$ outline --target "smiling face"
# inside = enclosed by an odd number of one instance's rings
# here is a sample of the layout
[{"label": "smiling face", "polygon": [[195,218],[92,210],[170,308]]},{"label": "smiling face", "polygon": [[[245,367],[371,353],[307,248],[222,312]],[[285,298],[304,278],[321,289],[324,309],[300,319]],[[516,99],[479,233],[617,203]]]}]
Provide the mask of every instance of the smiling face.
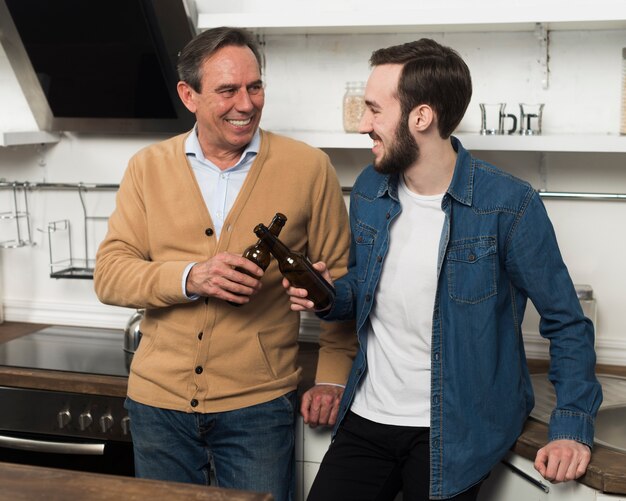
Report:
[{"label": "smiling face", "polygon": [[373,140],[374,167],[380,172],[386,174],[404,171],[417,160],[419,153],[419,148],[408,127],[408,117],[402,114],[400,102],[397,95],[398,82],[402,71],[402,64],[384,64],[373,68],[365,89],[365,100],[367,107],[360,124],[359,132],[369,135]]},{"label": "smiling face", "polygon": [[195,92],[186,82],[179,82],[178,87],[179,94],[186,107],[196,115],[198,126],[198,137],[205,156],[219,165],[236,161],[252,138],[259,125],[264,104],[264,90],[258,63],[252,51],[246,46],[227,46],[220,49],[202,63],[201,93]]}]

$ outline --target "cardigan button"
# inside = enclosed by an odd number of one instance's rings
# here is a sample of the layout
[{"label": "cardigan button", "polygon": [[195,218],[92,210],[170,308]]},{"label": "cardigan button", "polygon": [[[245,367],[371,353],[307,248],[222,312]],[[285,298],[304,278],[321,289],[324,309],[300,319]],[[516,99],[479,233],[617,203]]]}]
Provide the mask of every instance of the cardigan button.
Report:
[{"label": "cardigan button", "polygon": [[212,236],[214,234],[214,230],[212,228],[208,228],[205,230],[205,234],[208,236]]},{"label": "cardigan button", "polygon": [[198,333],[198,339],[201,340],[202,340],[203,336],[203,332],[199,332],[201,333]]},{"label": "cardigan button", "polygon": [[195,369],[196,374],[202,374],[203,370],[204,369],[200,366],[197,366]]},{"label": "cardigan button", "polygon": [[197,399],[193,399],[190,401],[190,405],[195,408],[196,407],[198,406],[198,401]]}]

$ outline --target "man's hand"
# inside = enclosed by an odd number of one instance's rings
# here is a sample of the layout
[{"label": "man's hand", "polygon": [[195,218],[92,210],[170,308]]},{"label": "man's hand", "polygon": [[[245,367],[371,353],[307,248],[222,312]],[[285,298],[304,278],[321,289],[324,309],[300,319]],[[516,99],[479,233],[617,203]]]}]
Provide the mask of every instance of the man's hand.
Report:
[{"label": "man's hand", "polygon": [[[261,287],[260,278],[263,274],[263,270],[249,260],[233,253],[221,252],[210,259],[196,264],[192,267],[187,277],[186,288],[188,296],[197,295],[214,297],[239,304],[244,304],[250,301],[250,296],[256,293]],[[251,276],[236,270],[235,268],[246,270]]]},{"label": "man's hand", "polygon": [[339,408],[339,404],[344,391],[344,387],[332,385],[318,384],[313,387],[303,394],[301,402],[301,413],[304,419],[304,423],[314,428],[319,425],[333,426],[336,422]]},{"label": "man's hand", "polygon": [[550,442],[538,451],[536,457],[534,464],[535,469],[547,480],[553,483],[557,483],[576,479],[584,475],[591,458],[591,452],[588,446],[573,440],[555,440]]},{"label": "man's hand", "polygon": [[[313,301],[307,299],[308,292],[306,289],[293,287],[287,279],[283,277],[282,285],[286,290],[291,302],[291,311],[304,311],[315,312]],[[330,273],[325,263],[321,261],[313,264],[314,268],[321,273],[323,277],[327,280],[330,285],[334,285],[331,278]]]}]

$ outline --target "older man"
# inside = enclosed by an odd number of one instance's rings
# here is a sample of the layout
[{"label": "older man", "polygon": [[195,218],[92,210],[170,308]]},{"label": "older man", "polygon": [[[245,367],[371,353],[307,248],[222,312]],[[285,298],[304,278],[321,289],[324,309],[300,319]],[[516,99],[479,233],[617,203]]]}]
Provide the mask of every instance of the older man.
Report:
[{"label": "older man", "polygon": [[[269,492],[279,501],[291,499],[294,481],[294,422],[297,411],[296,392],[301,370],[297,367],[299,316],[291,310],[281,285],[281,276],[274,260],[266,272],[240,255],[256,238],[252,230],[260,222],[268,223],[277,211],[289,218],[280,238],[293,249],[304,251],[314,260],[325,260],[338,276],[346,272],[349,238],[347,214],[336,175],[326,155],[308,145],[258,129],[265,100],[259,49],[254,38],[244,30],[220,28],[203,32],[186,46],[180,55],[178,95],[198,121],[192,131],[141,150],[130,161],[119,190],[116,208],[110,219],[108,233],[97,254],[95,285],[98,296],[104,303],[147,309],[141,328],[143,338],[131,366],[127,401],[135,450],[136,472],[141,477],[208,484],[211,464],[218,486]],[[352,323],[329,327],[322,333],[316,385],[303,397],[303,410],[314,425],[334,422],[356,342]]]}]

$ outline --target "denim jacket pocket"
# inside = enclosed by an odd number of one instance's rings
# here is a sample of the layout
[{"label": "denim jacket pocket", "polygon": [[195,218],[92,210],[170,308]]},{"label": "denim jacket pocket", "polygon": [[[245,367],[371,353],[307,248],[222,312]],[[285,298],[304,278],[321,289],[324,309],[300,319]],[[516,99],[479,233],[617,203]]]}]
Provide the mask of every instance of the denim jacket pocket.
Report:
[{"label": "denim jacket pocket", "polygon": [[376,230],[359,222],[358,221],[354,229],[354,237],[357,274],[357,278],[358,282],[364,282],[367,276],[376,234]]},{"label": "denim jacket pocket", "polygon": [[497,258],[497,246],[495,237],[482,236],[450,242],[447,254],[448,289],[450,297],[457,302],[475,304],[483,301],[497,294],[496,268]]}]

